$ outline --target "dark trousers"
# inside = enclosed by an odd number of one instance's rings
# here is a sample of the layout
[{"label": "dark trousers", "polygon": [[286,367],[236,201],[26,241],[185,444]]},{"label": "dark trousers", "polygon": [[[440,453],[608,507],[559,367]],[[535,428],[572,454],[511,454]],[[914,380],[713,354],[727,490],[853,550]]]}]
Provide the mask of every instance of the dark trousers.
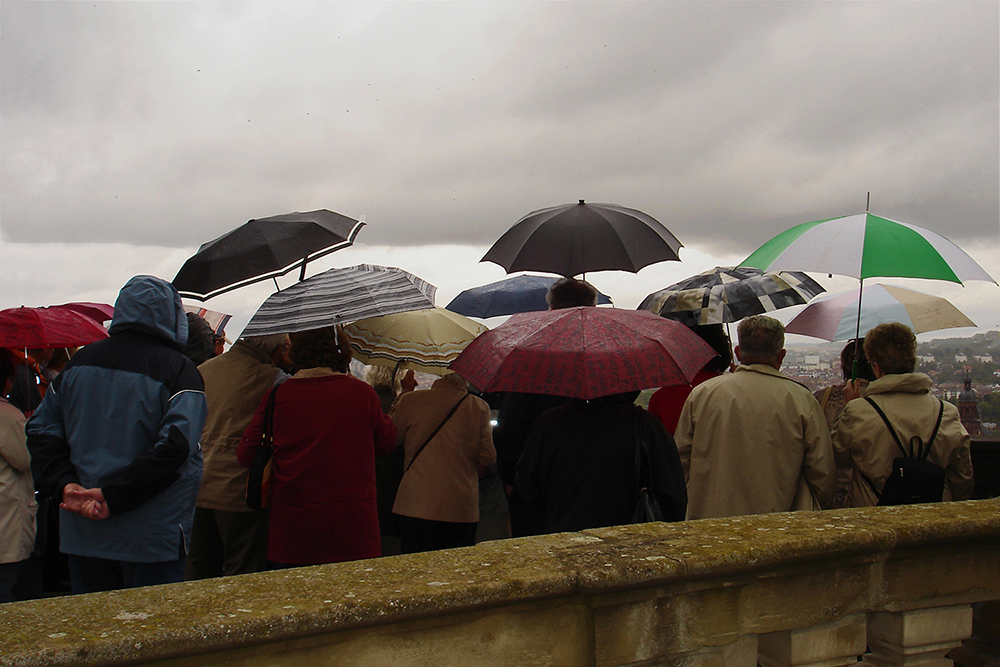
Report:
[{"label": "dark trousers", "polygon": [[268,569],[267,555],[269,510],[233,512],[196,507],[185,576],[189,580],[264,571]]},{"label": "dark trousers", "polygon": [[15,601],[14,586],[17,581],[23,565],[26,561],[17,561],[19,562],[4,563],[0,564],[0,603]]},{"label": "dark trousers", "polygon": [[185,566],[185,557],[173,561],[152,563],[138,563],[75,555],[69,554],[69,565],[72,593],[79,594],[172,583],[183,581]]},{"label": "dark trousers", "polygon": [[477,523],[460,523],[428,520],[393,514],[401,541],[401,554],[414,553],[469,546],[474,546]]}]

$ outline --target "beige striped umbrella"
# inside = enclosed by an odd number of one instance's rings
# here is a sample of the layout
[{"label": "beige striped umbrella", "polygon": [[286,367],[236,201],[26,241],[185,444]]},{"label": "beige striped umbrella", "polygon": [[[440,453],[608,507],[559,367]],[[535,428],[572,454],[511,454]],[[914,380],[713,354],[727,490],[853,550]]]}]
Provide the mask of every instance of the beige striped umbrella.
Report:
[{"label": "beige striped umbrella", "polygon": [[344,330],[349,335],[355,359],[364,363],[405,369],[442,376],[448,373],[449,364],[480,334],[487,331],[487,327],[468,318],[440,307],[417,310],[364,319],[345,325]]}]

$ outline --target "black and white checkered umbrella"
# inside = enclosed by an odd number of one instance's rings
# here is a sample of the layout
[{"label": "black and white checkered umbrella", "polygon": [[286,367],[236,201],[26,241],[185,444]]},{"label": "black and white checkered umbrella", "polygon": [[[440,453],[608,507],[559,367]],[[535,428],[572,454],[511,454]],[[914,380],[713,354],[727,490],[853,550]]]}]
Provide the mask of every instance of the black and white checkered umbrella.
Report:
[{"label": "black and white checkered umbrella", "polygon": [[313,276],[267,298],[248,323],[240,336],[256,336],[283,333],[292,333],[352,322],[372,317],[433,307],[436,287],[421,279],[399,268],[370,265],[361,265],[353,267],[329,270]]},{"label": "black and white checkered umbrella", "polygon": [[825,289],[803,272],[791,271],[765,273],[758,269],[746,267],[717,267],[712,270],[691,277],[647,296],[637,309],[650,311],[683,322],[689,326],[735,322],[749,316],[805,303]]}]

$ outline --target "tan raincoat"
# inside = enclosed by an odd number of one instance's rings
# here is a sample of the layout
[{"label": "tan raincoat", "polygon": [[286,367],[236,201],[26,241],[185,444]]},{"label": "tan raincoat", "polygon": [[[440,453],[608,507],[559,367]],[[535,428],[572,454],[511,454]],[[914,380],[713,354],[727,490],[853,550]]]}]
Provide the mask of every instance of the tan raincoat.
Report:
[{"label": "tan raincoat", "polygon": [[[867,476],[878,489],[882,488],[891,470],[893,459],[902,455],[886,425],[873,407],[863,399],[855,399],[847,404],[834,430],[833,441],[839,466],[846,467],[852,466],[855,470],[846,506],[855,507],[874,506],[878,504],[877,496],[857,471]],[[910,438],[916,434],[925,442],[931,437],[939,411],[939,401],[929,393],[932,380],[923,373],[885,375],[867,386],[866,395],[874,400],[885,413],[904,445],[909,447]],[[971,497],[974,484],[970,450],[970,437],[960,420],[957,407],[945,401],[941,425],[927,460],[946,469],[946,481],[943,500],[962,500]]]},{"label": "tan raincoat", "polygon": [[[755,514],[830,506],[835,492],[835,464],[827,425],[819,404],[808,389],[766,364],[740,365],[734,373],[710,379],[694,389],[684,405],[675,437],[687,481],[689,519]],[[808,502],[810,491],[816,504]]]}]

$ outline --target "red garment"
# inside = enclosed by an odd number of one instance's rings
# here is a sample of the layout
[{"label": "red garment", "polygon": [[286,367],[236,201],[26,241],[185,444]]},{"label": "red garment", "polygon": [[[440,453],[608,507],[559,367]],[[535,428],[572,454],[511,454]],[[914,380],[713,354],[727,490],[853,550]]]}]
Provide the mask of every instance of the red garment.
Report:
[{"label": "red garment", "polygon": [[649,402],[648,411],[659,419],[663,424],[665,428],[672,436],[675,432],[684,403],[694,387],[720,374],[703,369],[696,374],[690,385],[681,385],[662,387],[653,394]]},{"label": "red garment", "polygon": [[274,411],[274,445],[268,557],[273,562],[296,565],[308,565],[379,557],[381,553],[375,482],[375,457],[389,454],[395,446],[396,430],[391,420],[383,413],[378,397],[369,385],[350,376],[337,374],[314,377],[294,377],[266,393],[237,448],[237,456],[242,465],[249,466],[260,443],[265,408],[271,391],[278,390]]}]

